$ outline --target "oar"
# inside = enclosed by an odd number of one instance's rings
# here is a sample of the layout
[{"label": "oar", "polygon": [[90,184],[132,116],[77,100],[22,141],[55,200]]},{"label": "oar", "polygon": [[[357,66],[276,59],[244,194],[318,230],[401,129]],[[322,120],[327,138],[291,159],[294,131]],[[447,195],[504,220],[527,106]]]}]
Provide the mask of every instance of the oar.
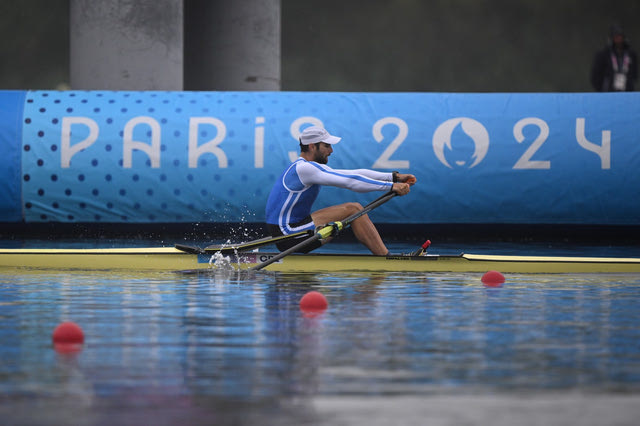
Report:
[{"label": "oar", "polygon": [[331,223],[317,231],[314,235],[308,238],[294,246],[284,251],[262,263],[251,268],[251,270],[259,270],[287,256],[292,253],[300,250],[318,240],[324,239],[335,235],[343,229],[346,229],[354,221],[360,217],[368,213],[375,208],[383,204],[396,195],[396,192],[390,191],[369,204],[360,211],[352,215],[341,221]]},{"label": "oar", "polygon": [[[314,236],[315,232],[311,230],[302,231],[291,234],[272,237],[267,237],[243,243],[227,245],[211,245],[204,248],[180,244],[175,244],[175,248],[184,252],[191,254],[213,254],[217,252],[226,255],[238,252],[250,250],[283,241],[300,237],[304,235]],[[388,192],[384,194],[363,208],[368,209],[371,205],[388,196]]]},{"label": "oar", "polygon": [[[274,244],[278,242],[300,237],[306,234],[311,236],[315,233],[310,230],[290,234],[273,237],[267,237],[243,243],[228,245],[212,245],[208,246],[203,249],[199,247],[180,244],[175,244],[175,248],[184,252],[192,254],[212,254],[219,251],[222,254],[233,254],[237,252],[249,250],[261,247],[267,245]],[[377,204],[380,200],[385,199],[389,196],[389,193],[385,193],[364,207],[363,211],[370,211],[370,207],[380,205]],[[414,183],[415,179],[411,182]]]},{"label": "oar", "polygon": [[176,249],[192,254],[212,254],[218,252],[225,254],[233,254],[236,252],[245,251],[286,240],[291,239],[305,235],[313,235],[315,231],[309,230],[275,237],[267,237],[243,243],[227,245],[211,245],[203,249],[199,247],[180,244],[175,244]]},{"label": "oar", "polygon": [[307,231],[302,231],[291,234],[272,237],[267,237],[243,243],[227,245],[212,245],[205,248],[204,252],[211,254],[211,253],[220,252],[223,254],[232,254],[236,252],[251,250],[253,249],[291,239],[300,237],[306,235],[310,236],[314,234],[314,230],[305,230]]}]

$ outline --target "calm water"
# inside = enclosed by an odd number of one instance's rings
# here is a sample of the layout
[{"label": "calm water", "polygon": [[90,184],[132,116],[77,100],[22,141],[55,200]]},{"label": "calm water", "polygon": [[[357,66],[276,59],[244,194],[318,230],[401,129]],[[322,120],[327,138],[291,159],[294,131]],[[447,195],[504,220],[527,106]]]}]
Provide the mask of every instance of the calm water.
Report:
[{"label": "calm water", "polygon": [[[635,275],[508,275],[506,284],[498,288],[483,287],[479,274],[315,274],[233,273],[201,274],[157,273],[25,272],[19,274],[0,272],[0,419],[3,424],[324,424],[635,424],[640,413],[640,277]],[[86,342],[79,354],[58,354],[51,346],[51,332],[63,320],[73,320],[84,329]],[[320,291],[328,298],[329,310],[314,316],[300,311],[299,299],[310,290]]]}]

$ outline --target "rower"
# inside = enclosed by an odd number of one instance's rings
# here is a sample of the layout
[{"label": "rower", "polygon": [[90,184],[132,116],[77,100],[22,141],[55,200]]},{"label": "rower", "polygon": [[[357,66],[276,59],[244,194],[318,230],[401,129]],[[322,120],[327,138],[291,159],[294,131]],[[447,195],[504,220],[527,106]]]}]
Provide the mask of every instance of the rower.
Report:
[{"label": "rower", "polygon": [[[349,189],[357,192],[392,191],[402,196],[410,193],[410,186],[416,182],[415,176],[398,172],[386,173],[366,169],[344,170],[333,169],[326,165],[333,150],[332,146],[342,139],[332,135],[322,127],[312,126],[304,129],[299,139],[300,157],[287,168],[275,183],[268,198],[266,209],[266,223],[272,236],[288,235],[297,232],[317,229],[334,222],[338,222],[362,210],[363,206],[356,202],[345,203],[324,208],[311,212],[312,206],[318,195],[321,186],[326,185]],[[378,232],[368,215],[362,215],[351,224],[355,237],[375,255],[385,255],[389,253]],[[277,244],[278,249],[282,251],[295,246],[301,239],[287,239]],[[309,252],[327,242],[330,237],[305,247],[304,252]]]}]

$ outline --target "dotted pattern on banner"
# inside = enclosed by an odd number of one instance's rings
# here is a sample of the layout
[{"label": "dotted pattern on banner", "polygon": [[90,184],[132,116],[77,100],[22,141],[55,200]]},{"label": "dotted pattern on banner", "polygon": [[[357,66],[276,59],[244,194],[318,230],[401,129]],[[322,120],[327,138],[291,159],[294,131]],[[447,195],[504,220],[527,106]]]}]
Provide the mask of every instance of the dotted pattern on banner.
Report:
[{"label": "dotted pattern on banner", "polygon": [[[273,183],[290,161],[290,153],[299,154],[298,142],[291,133],[297,128],[304,128],[309,121],[299,118],[319,116],[318,104],[342,122],[334,132],[342,132],[349,126],[343,119],[357,114],[358,106],[347,99],[325,96],[322,104],[315,95],[231,92],[144,92],[70,91],[66,92],[34,91],[28,92],[25,104],[23,131],[22,180],[23,206],[26,222],[56,221],[61,222],[263,222],[266,199]],[[190,165],[189,140],[195,140],[197,149],[211,148],[195,158],[196,163]],[[342,159],[332,160],[332,167],[346,167]],[[151,150],[154,138],[159,139],[159,149]],[[222,140],[215,148],[211,141],[218,137]],[[334,198],[332,203],[348,201]],[[192,121],[200,119],[197,128]],[[326,120],[326,116],[315,120]]]}]

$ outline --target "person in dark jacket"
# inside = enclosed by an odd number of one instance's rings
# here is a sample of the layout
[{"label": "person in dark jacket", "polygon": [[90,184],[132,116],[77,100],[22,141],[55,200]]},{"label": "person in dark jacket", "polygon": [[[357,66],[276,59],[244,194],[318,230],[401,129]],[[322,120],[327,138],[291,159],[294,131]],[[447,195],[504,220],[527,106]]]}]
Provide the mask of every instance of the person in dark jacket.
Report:
[{"label": "person in dark jacket", "polygon": [[593,62],[591,72],[591,83],[594,89],[601,92],[622,91],[634,91],[635,83],[638,75],[637,60],[637,56],[630,46],[623,29],[620,25],[615,24],[610,27],[609,41],[608,45],[603,49],[596,53]]}]

